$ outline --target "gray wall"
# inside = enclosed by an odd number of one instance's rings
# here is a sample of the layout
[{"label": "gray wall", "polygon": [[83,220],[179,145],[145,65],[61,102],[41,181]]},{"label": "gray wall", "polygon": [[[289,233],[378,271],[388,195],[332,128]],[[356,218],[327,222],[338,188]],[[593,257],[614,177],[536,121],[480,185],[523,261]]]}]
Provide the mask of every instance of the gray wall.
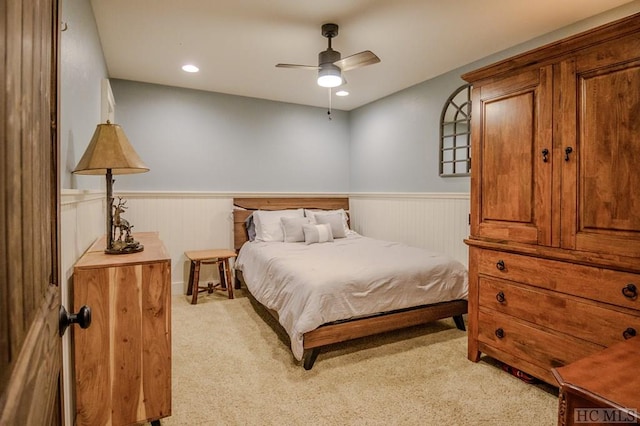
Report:
[{"label": "gray wall", "polygon": [[115,110],[116,120],[123,128],[135,149],[151,170],[147,173],[117,177],[117,189],[148,190],[281,192],[349,192],[349,112],[334,110],[330,121],[325,109],[222,94],[121,80],[110,80],[116,103]]},{"label": "gray wall", "polygon": [[351,133],[350,192],[469,192],[471,180],[467,177],[439,177],[439,120],[444,104],[453,91],[465,83],[459,76],[466,72],[492,63],[611,21],[640,12],[640,1],[635,1],[623,6],[587,19],[474,62],[351,111]]},{"label": "gray wall", "polygon": [[469,192],[469,177],[440,178],[438,165],[439,157],[439,120],[444,104],[453,91],[464,83],[459,77],[459,72],[451,72],[352,111],[351,122],[351,135],[350,192]]},{"label": "gray wall", "polygon": [[101,90],[100,81],[108,75],[90,0],[63,0],[61,5],[62,21],[67,24],[67,29],[61,33],[60,50],[60,77],[61,81],[60,102],[60,157],[61,187],[67,189],[79,188],[86,189],[98,189],[104,187],[104,179],[100,180],[95,177],[79,177],[71,174],[87,146],[100,119]]},{"label": "gray wall", "polygon": [[[406,89],[350,112],[334,111],[332,121],[327,120],[326,109],[120,80],[112,80],[116,118],[151,171],[145,174],[116,176],[116,189],[169,191],[298,192],[469,192],[469,177],[438,177],[439,119],[444,102],[455,89],[464,83],[459,77],[464,72],[587,29],[640,11],[640,0],[636,1],[496,54]],[[89,0],[64,0],[62,17],[69,25],[62,38],[62,76],[61,179],[63,188],[104,188],[104,181],[94,176],[72,176],[70,172],[81,157],[100,118],[100,81],[107,73]]]}]

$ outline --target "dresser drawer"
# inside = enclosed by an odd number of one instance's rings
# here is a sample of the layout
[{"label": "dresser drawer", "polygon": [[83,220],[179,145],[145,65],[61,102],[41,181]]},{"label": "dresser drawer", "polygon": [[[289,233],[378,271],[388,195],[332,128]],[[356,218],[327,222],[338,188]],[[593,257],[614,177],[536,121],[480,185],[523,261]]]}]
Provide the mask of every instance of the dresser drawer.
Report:
[{"label": "dresser drawer", "polygon": [[480,308],[478,319],[478,340],[482,343],[547,370],[555,367],[562,366],[594,353],[603,349],[602,346],[573,337],[552,332],[538,327],[505,314]]},{"label": "dresser drawer", "polygon": [[569,296],[507,281],[481,277],[479,289],[479,300],[481,306],[573,336],[604,346],[608,346],[623,341],[640,333],[640,312],[636,315],[620,312],[605,305],[588,302]]},{"label": "dresser drawer", "polygon": [[477,256],[478,274],[514,281],[615,305],[640,310],[640,275],[581,265],[491,250],[475,249],[470,250],[470,256]]}]

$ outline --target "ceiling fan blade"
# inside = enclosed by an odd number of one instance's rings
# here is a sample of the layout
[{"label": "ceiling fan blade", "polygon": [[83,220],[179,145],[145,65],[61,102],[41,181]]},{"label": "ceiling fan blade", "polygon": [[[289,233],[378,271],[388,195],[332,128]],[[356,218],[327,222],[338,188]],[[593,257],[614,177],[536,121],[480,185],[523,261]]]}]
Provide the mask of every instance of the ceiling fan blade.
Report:
[{"label": "ceiling fan blade", "polygon": [[343,72],[360,67],[380,62],[380,60],[372,51],[367,50],[362,52],[351,55],[335,62],[334,61],[334,65],[337,65]]},{"label": "ceiling fan blade", "polygon": [[311,70],[317,71],[320,68],[317,66],[304,65],[290,64],[286,64],[280,63],[275,65],[277,66],[275,67],[286,68],[293,68]]}]

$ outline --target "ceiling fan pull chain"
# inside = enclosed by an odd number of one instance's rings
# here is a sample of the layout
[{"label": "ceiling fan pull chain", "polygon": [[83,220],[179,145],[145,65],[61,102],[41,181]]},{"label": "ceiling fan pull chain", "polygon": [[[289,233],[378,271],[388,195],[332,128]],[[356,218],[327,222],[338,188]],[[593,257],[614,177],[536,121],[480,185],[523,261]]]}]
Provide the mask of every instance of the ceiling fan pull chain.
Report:
[{"label": "ceiling fan pull chain", "polygon": [[329,108],[327,112],[329,121],[330,120],[332,120],[331,113],[331,88],[328,89],[329,101]]}]

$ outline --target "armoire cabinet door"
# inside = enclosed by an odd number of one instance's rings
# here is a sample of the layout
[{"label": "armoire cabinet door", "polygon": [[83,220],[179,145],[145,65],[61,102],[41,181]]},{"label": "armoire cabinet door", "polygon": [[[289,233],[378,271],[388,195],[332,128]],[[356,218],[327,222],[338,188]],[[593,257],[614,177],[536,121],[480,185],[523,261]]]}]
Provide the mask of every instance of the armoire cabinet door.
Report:
[{"label": "armoire cabinet door", "polygon": [[640,35],[634,35],[606,43],[595,48],[585,50],[573,60],[560,63],[560,69],[563,106],[560,111],[559,133],[562,150],[571,147],[573,151],[562,161],[561,246],[570,249],[621,256],[640,257]]},{"label": "armoire cabinet door", "polygon": [[473,90],[472,115],[479,118],[473,121],[472,210],[471,236],[517,242],[547,245],[551,243],[551,215],[552,128],[553,86],[551,66],[481,85]]}]

